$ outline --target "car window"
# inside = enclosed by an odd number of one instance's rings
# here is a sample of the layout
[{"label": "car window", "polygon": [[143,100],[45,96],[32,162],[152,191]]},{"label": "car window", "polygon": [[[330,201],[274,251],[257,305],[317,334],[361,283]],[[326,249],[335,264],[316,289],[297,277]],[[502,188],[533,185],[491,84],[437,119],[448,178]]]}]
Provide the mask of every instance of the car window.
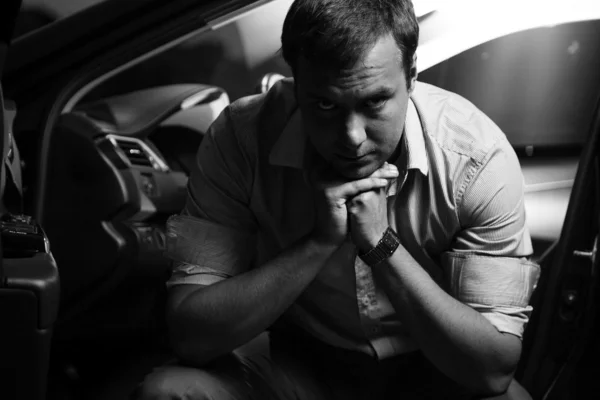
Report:
[{"label": "car window", "polygon": [[17,19],[13,39],[23,36],[69,16],[89,7],[107,0],[79,0],[75,1],[71,0],[23,0],[18,18]]},{"label": "car window", "polygon": [[600,90],[600,32],[600,21],[595,20],[543,27],[507,35],[475,47],[451,58],[419,74],[419,80],[459,94],[471,101],[501,127],[515,147],[535,146],[540,147],[577,146],[582,144],[587,136]]},{"label": "car window", "polygon": [[232,101],[254,93],[257,84],[265,73],[275,73],[290,76],[291,72],[279,53],[281,44],[280,37],[284,18],[293,0],[278,0],[260,6],[250,12],[216,27],[193,36],[180,44],[114,76],[96,88],[84,98],[84,102],[160,85],[197,83],[217,86],[225,90]]}]

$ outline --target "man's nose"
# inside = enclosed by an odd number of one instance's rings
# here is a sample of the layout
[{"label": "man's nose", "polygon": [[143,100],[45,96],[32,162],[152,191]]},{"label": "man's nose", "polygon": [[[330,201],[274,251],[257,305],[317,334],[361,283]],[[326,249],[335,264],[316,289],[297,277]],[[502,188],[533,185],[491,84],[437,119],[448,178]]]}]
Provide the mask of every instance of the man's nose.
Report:
[{"label": "man's nose", "polygon": [[363,120],[359,115],[354,114],[350,114],[345,118],[345,122],[342,137],[340,138],[342,143],[346,146],[352,149],[359,147],[366,139],[365,124]]}]

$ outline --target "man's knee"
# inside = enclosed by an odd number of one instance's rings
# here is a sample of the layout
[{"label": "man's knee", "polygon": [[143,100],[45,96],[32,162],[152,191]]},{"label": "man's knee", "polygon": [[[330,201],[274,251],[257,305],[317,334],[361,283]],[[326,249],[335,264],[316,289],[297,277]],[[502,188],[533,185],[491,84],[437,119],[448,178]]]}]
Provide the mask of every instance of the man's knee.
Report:
[{"label": "man's knee", "polygon": [[531,396],[524,387],[519,384],[515,379],[513,379],[506,393],[495,397],[491,397],[480,400],[532,400]]},{"label": "man's knee", "polygon": [[195,400],[224,400],[229,398],[216,395],[216,394],[225,392],[222,387],[216,387],[223,385],[208,373],[202,370],[182,367],[171,366],[169,367],[158,369],[147,375],[143,382],[137,387],[131,397],[132,400],[174,400],[178,399]]},{"label": "man's knee", "polygon": [[145,377],[144,381],[138,385],[132,396],[132,400],[152,400],[183,399],[184,393],[176,393],[179,385],[177,375],[172,372],[170,368],[154,371]]}]

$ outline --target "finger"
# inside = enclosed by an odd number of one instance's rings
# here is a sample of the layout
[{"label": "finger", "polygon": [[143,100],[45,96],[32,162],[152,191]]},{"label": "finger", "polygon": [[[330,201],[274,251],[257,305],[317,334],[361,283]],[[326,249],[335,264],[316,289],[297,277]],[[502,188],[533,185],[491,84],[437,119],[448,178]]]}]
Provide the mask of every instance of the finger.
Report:
[{"label": "finger", "polygon": [[364,204],[373,198],[376,198],[378,192],[375,190],[369,190],[371,191],[362,192],[348,200],[348,203],[360,204]]},{"label": "finger", "polygon": [[384,165],[383,165],[372,174],[371,173],[370,177],[390,179],[396,178],[399,176],[399,172],[397,167],[396,166],[392,164],[384,163]]},{"label": "finger", "polygon": [[366,213],[373,216],[378,215],[387,215],[387,201],[385,195],[383,197],[380,189],[379,191],[370,191],[362,193],[350,199],[346,199],[346,206],[349,216],[352,217]]},{"label": "finger", "polygon": [[361,193],[379,189],[384,188],[389,184],[388,180],[383,178],[369,177],[360,180],[349,182],[339,187],[339,196],[346,199],[354,197]]}]

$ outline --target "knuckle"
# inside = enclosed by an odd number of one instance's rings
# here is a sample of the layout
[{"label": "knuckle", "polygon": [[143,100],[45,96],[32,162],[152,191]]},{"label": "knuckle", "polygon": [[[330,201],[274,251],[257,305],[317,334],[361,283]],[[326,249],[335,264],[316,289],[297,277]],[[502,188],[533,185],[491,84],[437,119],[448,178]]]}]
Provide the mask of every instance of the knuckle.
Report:
[{"label": "knuckle", "polygon": [[369,199],[370,195],[370,192],[366,192],[362,193],[356,197],[356,200],[358,204],[365,204],[365,202]]},{"label": "knuckle", "polygon": [[359,207],[364,206],[367,199],[367,194],[366,192],[358,195],[353,198],[351,203],[353,207]]},{"label": "knuckle", "polygon": [[377,178],[382,176],[383,175],[383,171],[380,169],[376,170],[376,171],[372,173],[370,177],[373,178]]}]

